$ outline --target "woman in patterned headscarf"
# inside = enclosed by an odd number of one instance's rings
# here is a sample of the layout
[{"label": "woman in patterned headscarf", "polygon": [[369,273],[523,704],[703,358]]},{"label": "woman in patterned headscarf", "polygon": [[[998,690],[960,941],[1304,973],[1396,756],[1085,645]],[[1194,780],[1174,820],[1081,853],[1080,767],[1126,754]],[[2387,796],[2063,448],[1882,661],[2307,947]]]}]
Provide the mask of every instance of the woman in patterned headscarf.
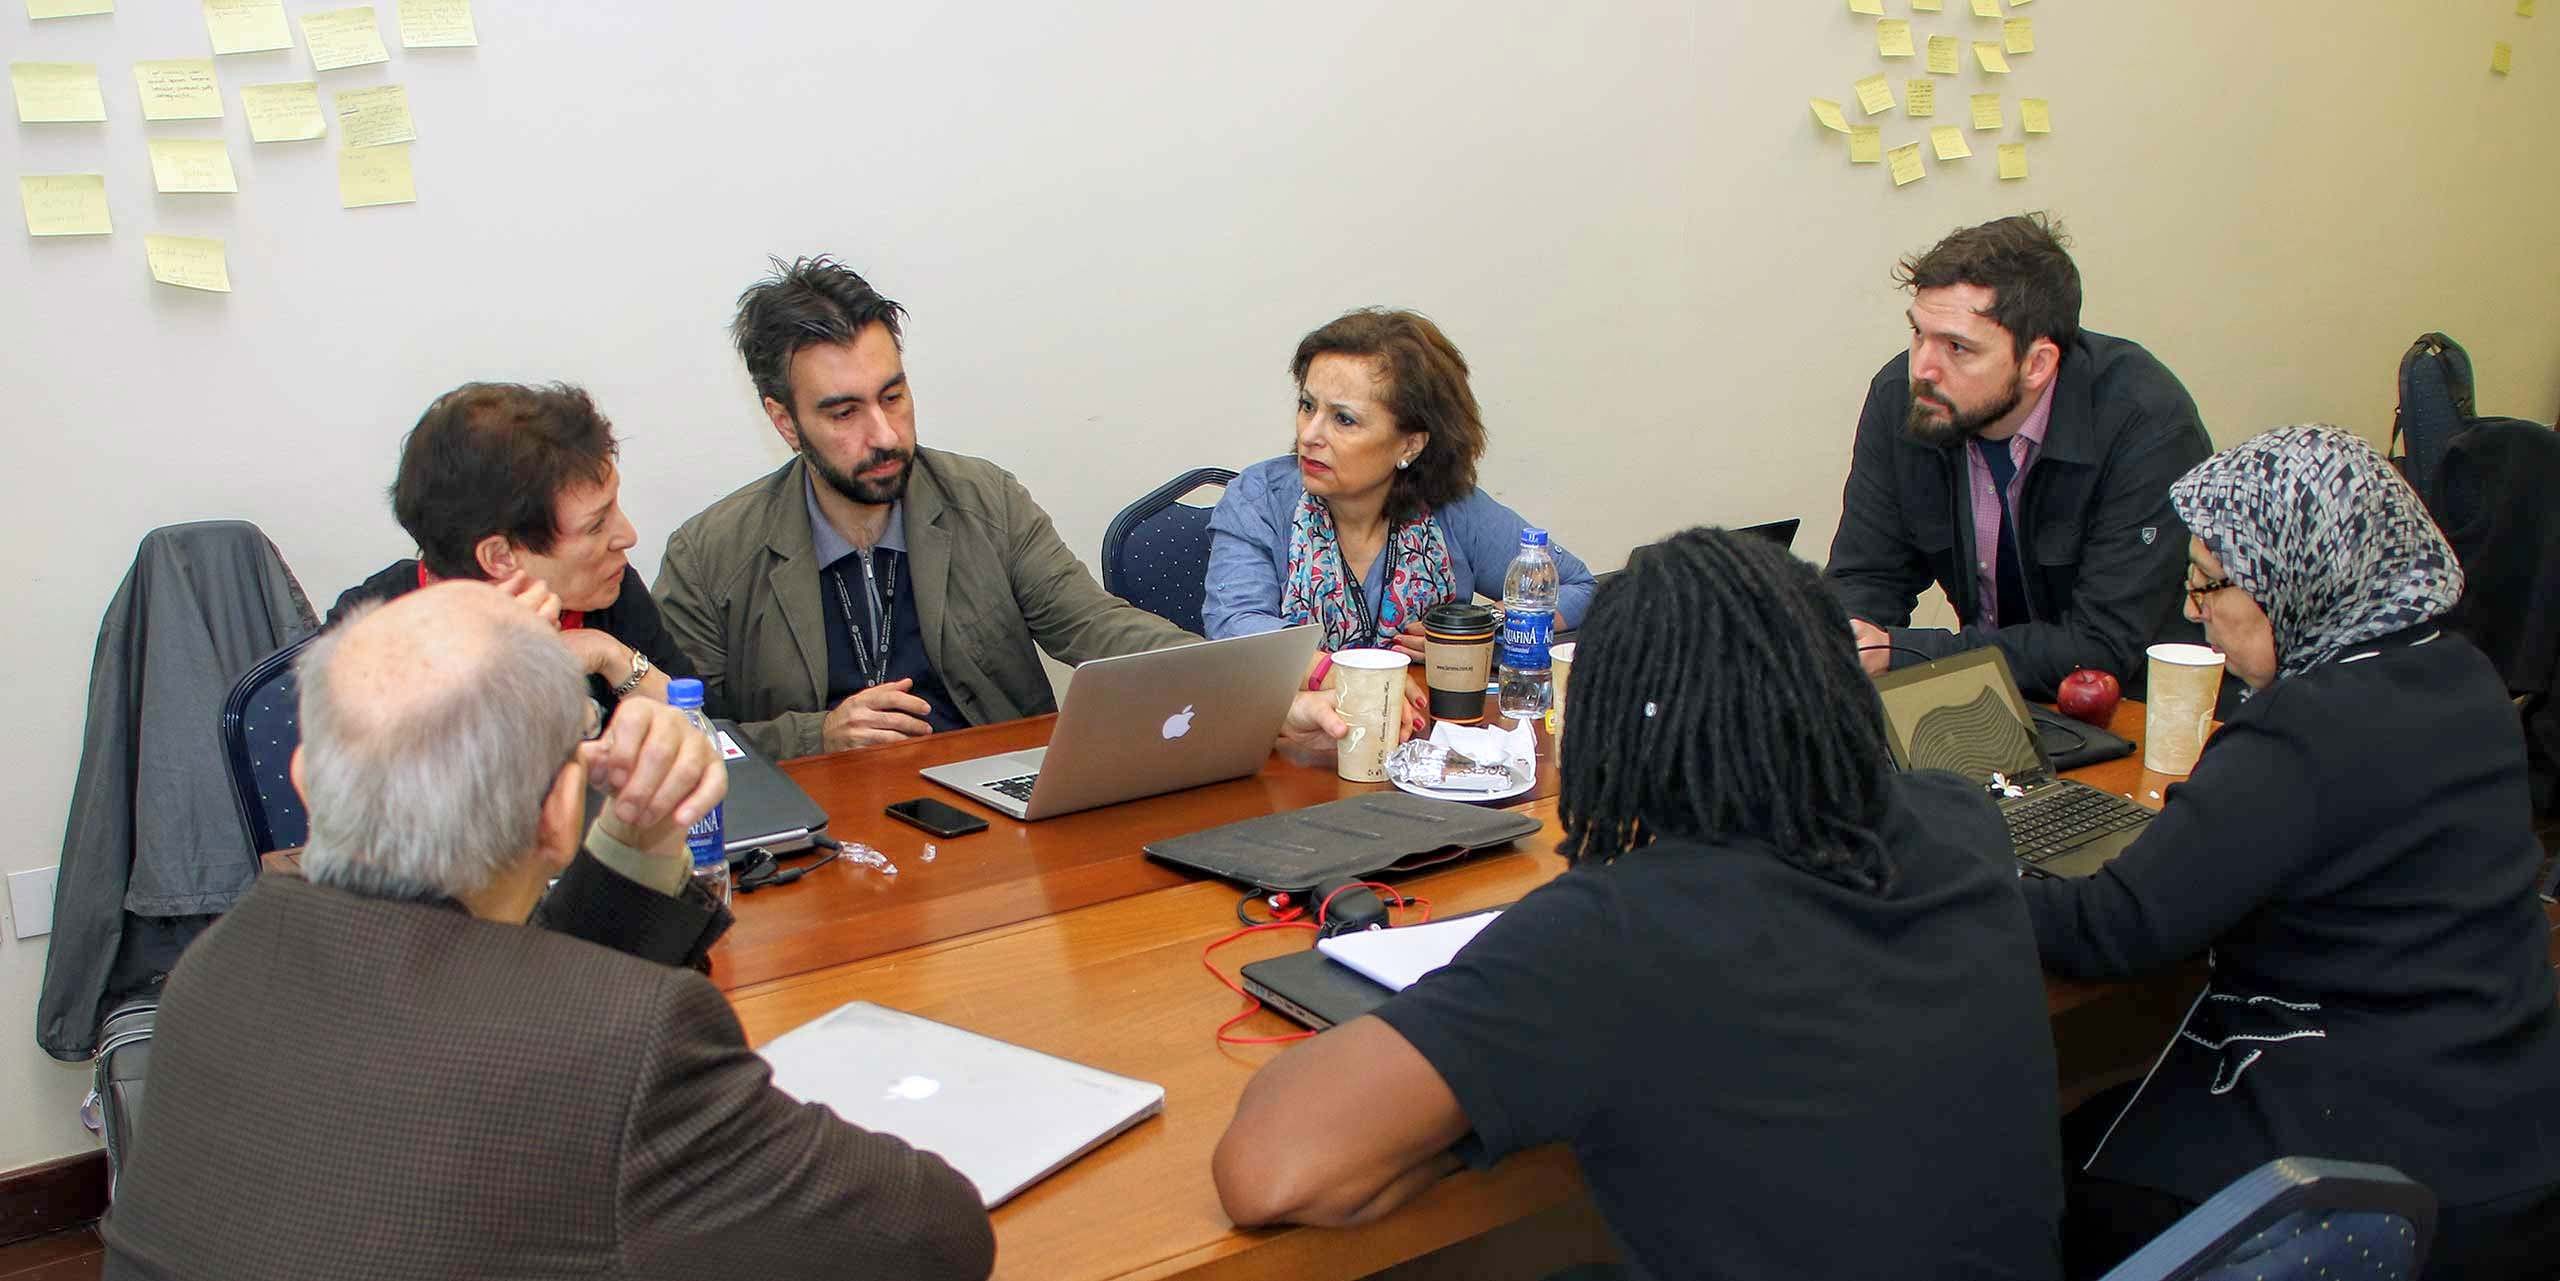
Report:
[{"label": "woman in patterned headscarf", "polygon": [[2172,486],[2171,501],[2191,532],[2188,611],[2251,692],[2136,844],[2094,877],[2023,882],[2047,970],[2079,978],[2119,978],[2211,958],[2211,980],[2148,1078],[2135,1088],[2091,1101],[2066,1124],[2074,1174],[2066,1235],[2072,1275],[2094,1275],[2228,1182],[2275,1157],[2312,1156],[2385,1163],[2428,1185],[2443,1206],[2428,1275],[2466,1279],[2547,1276],[2560,1258],[2560,1003],[2547,950],[2549,928],[2532,888],[2541,853],[2530,828],[2520,724],[2493,667],[2471,644],[2434,624],[2462,593],[2462,570],[2416,496],[2372,447],[2334,426],[2276,429],[2209,458]]}]

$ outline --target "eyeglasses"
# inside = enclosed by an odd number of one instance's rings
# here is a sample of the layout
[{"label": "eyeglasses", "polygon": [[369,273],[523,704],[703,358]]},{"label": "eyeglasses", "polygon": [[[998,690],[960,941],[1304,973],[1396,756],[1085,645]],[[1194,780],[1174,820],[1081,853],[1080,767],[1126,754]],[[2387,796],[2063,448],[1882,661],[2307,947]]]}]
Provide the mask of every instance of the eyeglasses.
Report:
[{"label": "eyeglasses", "polygon": [[2184,587],[2190,603],[2200,611],[2205,597],[2235,585],[2228,576],[2199,582],[2191,580]]}]

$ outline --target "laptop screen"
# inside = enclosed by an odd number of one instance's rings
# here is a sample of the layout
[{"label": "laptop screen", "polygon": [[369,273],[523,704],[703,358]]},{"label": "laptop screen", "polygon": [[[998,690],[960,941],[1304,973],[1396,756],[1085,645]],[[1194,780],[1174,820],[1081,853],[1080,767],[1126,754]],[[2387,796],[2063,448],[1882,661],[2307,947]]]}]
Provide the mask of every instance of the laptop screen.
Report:
[{"label": "laptop screen", "polygon": [[2046,769],[2029,721],[1997,649],[1988,649],[1887,676],[1877,682],[1897,756],[1910,769],[1946,769],[1986,783],[1995,771],[2013,780],[2038,777]]}]

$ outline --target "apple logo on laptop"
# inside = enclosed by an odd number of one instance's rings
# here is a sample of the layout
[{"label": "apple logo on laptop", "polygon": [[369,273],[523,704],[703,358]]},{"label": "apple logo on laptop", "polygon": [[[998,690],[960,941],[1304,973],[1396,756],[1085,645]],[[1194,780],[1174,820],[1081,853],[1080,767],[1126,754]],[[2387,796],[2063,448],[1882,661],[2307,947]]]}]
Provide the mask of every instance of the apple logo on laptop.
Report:
[{"label": "apple logo on laptop", "polygon": [[920,1075],[908,1075],[890,1084],[884,1093],[884,1100],[921,1101],[931,1097],[939,1092],[941,1084],[938,1080]]},{"label": "apple logo on laptop", "polygon": [[1180,738],[1187,734],[1191,727],[1194,715],[1192,705],[1186,705],[1181,711],[1167,719],[1163,724],[1161,730],[1162,737],[1168,741]]}]

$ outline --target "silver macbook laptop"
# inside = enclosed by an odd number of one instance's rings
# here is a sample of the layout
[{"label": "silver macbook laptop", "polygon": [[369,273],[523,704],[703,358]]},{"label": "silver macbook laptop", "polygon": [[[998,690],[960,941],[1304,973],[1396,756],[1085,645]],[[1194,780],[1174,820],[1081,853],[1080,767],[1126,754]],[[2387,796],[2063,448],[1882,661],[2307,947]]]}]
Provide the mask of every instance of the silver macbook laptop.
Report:
[{"label": "silver macbook laptop", "polygon": [[2093,873],[2134,841],[2150,823],[2154,813],[2119,796],[2056,775],[2037,738],[2034,723],[1999,648],[1988,646],[1946,658],[1890,671],[1874,679],[1885,710],[1889,748],[1904,769],[1947,769],[1985,785],[1999,802],[2023,871],[2040,875],[2075,876]]},{"label": "silver macbook laptop", "polygon": [[1088,662],[1074,670],[1049,746],[922,769],[923,776],[1016,818],[1035,820],[1252,774],[1264,763],[1315,652],[1321,629],[1308,625]]},{"label": "silver macbook laptop", "polygon": [[776,1086],[799,1101],[821,1103],[847,1122],[896,1137],[941,1157],[972,1182],[989,1210],[1163,1108],[1163,1087],[1130,1079],[870,1003],[857,1001],[777,1038],[762,1048]]}]

